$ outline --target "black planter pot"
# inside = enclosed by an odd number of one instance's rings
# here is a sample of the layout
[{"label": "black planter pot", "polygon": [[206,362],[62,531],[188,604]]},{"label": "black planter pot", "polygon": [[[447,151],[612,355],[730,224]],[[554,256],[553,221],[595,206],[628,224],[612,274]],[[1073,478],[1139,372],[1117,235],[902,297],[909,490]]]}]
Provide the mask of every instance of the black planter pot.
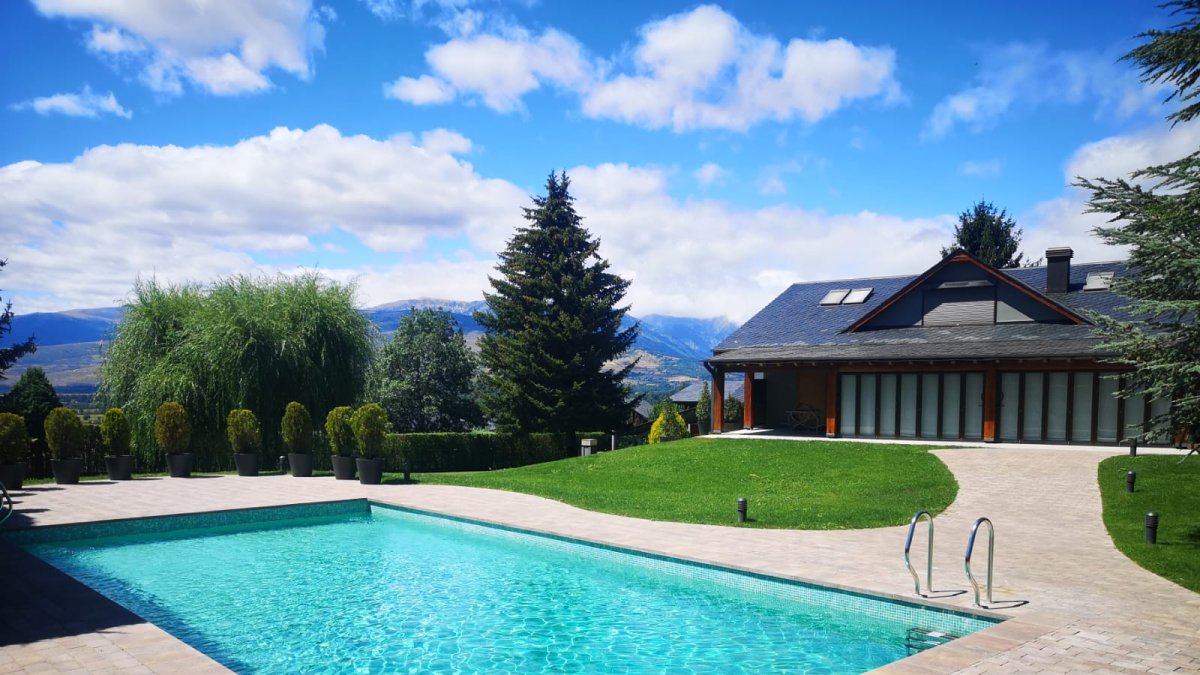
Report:
[{"label": "black planter pot", "polygon": [[0,482],[4,485],[7,490],[19,489],[23,487],[23,481],[25,473],[25,463],[16,463],[14,464],[0,464]]},{"label": "black planter pot", "polygon": [[107,471],[110,480],[118,481],[121,480],[132,480],[132,474],[133,460],[132,455],[127,455],[107,456],[104,458]]},{"label": "black planter pot", "polygon": [[711,432],[711,420],[704,420],[698,421],[699,435],[709,435]]},{"label": "black planter pot", "polygon": [[260,463],[260,456],[256,453],[235,453],[234,458],[239,476],[247,476],[251,477],[259,475]]},{"label": "black planter pot", "polygon": [[293,477],[311,477],[312,473],[312,455],[309,453],[289,453],[288,456],[289,465],[291,469],[291,473]]},{"label": "black planter pot", "polygon": [[168,469],[170,477],[179,478],[187,478],[191,475],[193,460],[193,453],[180,453],[178,454],[167,454],[167,459]]},{"label": "black planter pot", "polygon": [[370,459],[361,457],[356,459],[356,464],[360,483],[365,484],[376,485],[381,484],[384,465],[383,459]]},{"label": "black planter pot", "polygon": [[72,458],[70,459],[55,459],[51,460],[52,471],[55,479],[56,484],[62,485],[67,484],[78,484],[82,466],[82,460],[78,458]]},{"label": "black planter pot", "polygon": [[356,461],[355,457],[336,455],[331,456],[335,480],[354,480],[356,476]]}]

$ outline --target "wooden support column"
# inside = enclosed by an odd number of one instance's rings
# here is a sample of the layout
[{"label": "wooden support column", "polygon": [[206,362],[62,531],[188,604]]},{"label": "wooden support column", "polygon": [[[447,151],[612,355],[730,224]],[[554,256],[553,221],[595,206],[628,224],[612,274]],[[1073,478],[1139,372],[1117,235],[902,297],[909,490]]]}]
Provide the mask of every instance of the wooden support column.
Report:
[{"label": "wooden support column", "polygon": [[713,374],[712,395],[712,433],[721,433],[723,430],[724,385],[724,371],[718,367]]},{"label": "wooden support column", "polygon": [[753,396],[754,371],[746,370],[744,374],[743,413],[743,429],[750,429],[754,427],[753,410],[754,405]]},{"label": "wooden support column", "polygon": [[997,438],[998,386],[997,369],[995,365],[989,365],[985,371],[985,376],[983,392],[983,427],[982,434],[984,442],[996,442]]},{"label": "wooden support column", "polygon": [[825,404],[826,416],[826,421],[825,428],[827,437],[832,438],[837,437],[838,427],[838,412],[839,390],[838,391],[840,373],[838,367],[831,367],[826,372],[826,400]]}]

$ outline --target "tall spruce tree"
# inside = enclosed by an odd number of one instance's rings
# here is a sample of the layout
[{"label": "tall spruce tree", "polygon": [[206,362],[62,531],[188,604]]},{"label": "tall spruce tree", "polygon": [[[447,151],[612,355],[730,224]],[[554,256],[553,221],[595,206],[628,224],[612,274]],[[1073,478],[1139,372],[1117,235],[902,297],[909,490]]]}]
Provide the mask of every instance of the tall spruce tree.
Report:
[{"label": "tall spruce tree", "polygon": [[[1110,225],[1095,228],[1096,234],[1109,244],[1129,246],[1129,269],[1135,273],[1115,278],[1111,290],[1129,299],[1128,313],[1135,319],[1126,321],[1093,315],[1107,346],[1118,353],[1117,362],[1133,366],[1121,394],[1171,398],[1172,404],[1168,414],[1154,420],[1154,431],[1189,432],[1194,443],[1200,439],[1200,225],[1200,148],[1179,148],[1188,155],[1176,161],[1140,169],[1128,179],[1077,179],[1076,185],[1092,192],[1087,210],[1110,215]],[[1139,65],[1144,82],[1170,85],[1174,90],[1167,99],[1187,103],[1200,94],[1200,0],[1187,0],[1165,4],[1184,20],[1169,30],[1148,31],[1137,36],[1149,40],[1122,57]],[[1166,116],[1174,123],[1187,122],[1200,115],[1200,103],[1192,102]]]},{"label": "tall spruce tree", "polygon": [[1018,250],[1023,232],[1003,208],[998,212],[992,203],[981,200],[970,209],[959,214],[959,222],[955,227],[954,241],[941,251],[943,258],[960,247],[994,268],[1015,268],[1021,266],[1023,255]]},{"label": "tall spruce tree", "polygon": [[[5,372],[21,357],[36,351],[36,345],[32,336],[22,342],[0,347],[0,380],[5,379]],[[11,308],[12,304],[9,300],[0,313],[0,344],[2,344],[4,336],[11,331],[11,322],[13,315]],[[7,264],[7,260],[0,260],[0,270]]]},{"label": "tall spruce tree", "polygon": [[519,228],[500,256],[499,277],[490,279],[494,293],[485,294],[488,310],[474,315],[487,332],[479,342],[483,366],[481,400],[485,413],[503,430],[523,433],[544,431],[570,435],[580,431],[613,429],[629,418],[630,403],[626,401],[624,379],[636,362],[617,369],[606,369],[605,364],[627,352],[638,335],[638,326],[621,328],[628,307],[619,306],[630,283],[609,271],[609,263],[598,255],[599,242],[586,230],[574,208],[567,174],[549,175],[545,197],[533,197],[535,207],[523,209],[528,225]]}]

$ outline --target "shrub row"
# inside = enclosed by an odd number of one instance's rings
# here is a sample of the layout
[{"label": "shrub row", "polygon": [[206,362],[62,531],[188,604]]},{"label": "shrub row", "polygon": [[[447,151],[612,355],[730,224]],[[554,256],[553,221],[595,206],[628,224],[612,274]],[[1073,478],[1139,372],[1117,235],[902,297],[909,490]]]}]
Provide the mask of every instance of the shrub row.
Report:
[{"label": "shrub row", "polygon": [[580,441],[585,438],[596,439],[599,447],[608,448],[609,436],[602,433],[577,434],[575,441],[568,448],[560,434],[541,433],[519,436],[487,432],[470,432],[466,433],[429,433],[387,434],[383,454],[387,471],[401,470],[406,459],[411,463],[411,470],[415,472],[441,472],[478,471],[522,466],[578,456],[580,452]]}]

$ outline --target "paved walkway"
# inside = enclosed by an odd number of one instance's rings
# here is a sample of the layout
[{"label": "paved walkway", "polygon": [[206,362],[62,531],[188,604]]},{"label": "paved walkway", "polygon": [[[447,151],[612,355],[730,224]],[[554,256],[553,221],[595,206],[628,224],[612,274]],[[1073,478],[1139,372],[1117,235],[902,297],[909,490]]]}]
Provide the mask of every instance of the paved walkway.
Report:
[{"label": "paved walkway", "polygon": [[[996,610],[1013,620],[884,668],[893,673],[1134,672],[1200,672],[1200,596],[1142,570],[1114,549],[1102,525],[1095,466],[1108,452],[992,448],[936,450],[960,482],[959,499],[937,519],[934,584],[937,590],[966,590],[960,557],[971,522],[987,514],[996,524]],[[364,497],[391,503],[777,575],[909,597],[912,582],[900,559],[905,527],[833,532],[766,530],[656,522],[590,512],[533,496],[452,486],[365,486],[326,478],[300,479],[282,476],[253,478],[224,477],[35,487],[17,494],[17,521],[38,525]],[[0,542],[0,577],[18,596],[17,604],[0,610],[0,673],[56,671],[167,672],[222,670],[200,654],[8,545]],[[972,600],[966,592],[937,602],[964,607]],[[1029,604],[1004,608],[1017,599]],[[923,555],[913,559],[922,568]]]}]

